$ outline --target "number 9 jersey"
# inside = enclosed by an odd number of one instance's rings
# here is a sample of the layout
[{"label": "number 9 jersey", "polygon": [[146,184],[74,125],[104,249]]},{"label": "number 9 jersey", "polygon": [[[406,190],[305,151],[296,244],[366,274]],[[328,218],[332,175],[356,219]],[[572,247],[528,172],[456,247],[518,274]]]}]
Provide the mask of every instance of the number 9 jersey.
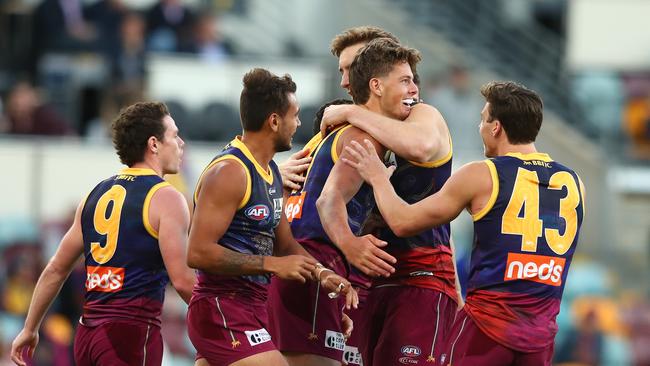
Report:
[{"label": "number 9 jersey", "polygon": [[85,301],[82,319],[82,323],[89,326],[96,326],[108,321],[123,320],[132,321],[160,326],[160,317],[164,296],[165,287],[169,280],[158,244],[158,234],[149,223],[149,203],[156,190],[169,185],[151,169],[126,168],[119,174],[101,182],[90,192],[84,204],[81,216],[86,271],[87,275]]},{"label": "number 9 jersey", "polygon": [[474,213],[475,241],[471,259],[466,310],[479,328],[494,340],[510,348],[524,352],[533,352],[543,349],[551,344],[557,331],[556,317],[559,312],[561,298],[570,263],[578,241],[578,233],[584,217],[583,194],[583,185],[575,172],[552,160],[547,154],[536,153],[532,154],[509,154],[491,159],[486,161],[491,173],[493,189],[488,203],[480,212]]}]

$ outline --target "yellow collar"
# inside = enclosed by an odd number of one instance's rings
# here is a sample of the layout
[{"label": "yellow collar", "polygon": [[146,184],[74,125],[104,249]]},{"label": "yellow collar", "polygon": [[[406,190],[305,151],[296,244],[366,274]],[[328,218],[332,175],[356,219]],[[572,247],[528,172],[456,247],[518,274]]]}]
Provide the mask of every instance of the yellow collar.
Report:
[{"label": "yellow collar", "polygon": [[149,168],[125,168],[121,170],[119,174],[122,175],[145,176],[148,175],[157,175],[157,173],[153,170]]},{"label": "yellow collar", "polygon": [[240,150],[254,165],[257,171],[264,180],[269,184],[273,184],[273,175],[271,170],[266,171],[257,161],[246,145],[241,141],[241,136],[238,136],[229,143],[234,147]]},{"label": "yellow collar", "polygon": [[506,156],[509,156],[517,158],[521,160],[537,160],[547,162],[552,162],[553,160],[548,154],[542,153],[531,153],[527,154],[517,153],[507,153]]}]

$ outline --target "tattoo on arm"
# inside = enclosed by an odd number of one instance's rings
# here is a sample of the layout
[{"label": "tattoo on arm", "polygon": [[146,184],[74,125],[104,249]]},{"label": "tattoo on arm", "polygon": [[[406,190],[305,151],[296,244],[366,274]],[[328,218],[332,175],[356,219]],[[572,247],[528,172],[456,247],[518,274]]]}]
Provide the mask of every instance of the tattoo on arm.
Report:
[{"label": "tattoo on arm", "polygon": [[221,261],[222,261],[221,272],[226,275],[258,274],[266,273],[263,269],[263,256],[239,253],[229,249],[225,248]]}]

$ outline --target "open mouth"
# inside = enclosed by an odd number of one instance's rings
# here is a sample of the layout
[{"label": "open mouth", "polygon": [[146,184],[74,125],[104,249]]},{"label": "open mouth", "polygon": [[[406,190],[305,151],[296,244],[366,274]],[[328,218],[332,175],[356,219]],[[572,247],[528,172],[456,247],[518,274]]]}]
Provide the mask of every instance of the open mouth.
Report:
[{"label": "open mouth", "polygon": [[418,103],[420,101],[414,98],[407,98],[402,100],[402,104],[406,105],[407,106],[412,107]]}]

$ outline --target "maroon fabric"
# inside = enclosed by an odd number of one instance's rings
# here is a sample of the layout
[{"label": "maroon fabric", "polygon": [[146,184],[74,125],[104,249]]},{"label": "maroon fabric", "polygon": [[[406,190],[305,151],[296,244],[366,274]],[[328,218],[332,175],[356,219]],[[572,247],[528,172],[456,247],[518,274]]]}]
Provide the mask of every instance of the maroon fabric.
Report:
[{"label": "maroon fabric", "polygon": [[357,309],[344,310],[345,313],[352,319],[354,327],[351,336],[347,339],[343,355],[343,365],[362,365],[362,357],[360,351],[360,346],[365,336],[359,329],[367,306],[367,299],[369,292],[367,289],[355,287],[359,296],[359,303]]},{"label": "maroon fabric", "polygon": [[159,300],[142,297],[134,297],[132,298],[117,298],[101,301],[85,301],[83,311],[83,320],[85,325],[91,327],[99,325],[119,319],[129,322],[134,322],[144,324],[151,324],[160,327],[161,325],[162,304]]},{"label": "maroon fabric", "polygon": [[430,289],[408,286],[386,286],[372,289],[369,295],[365,315],[357,331],[360,331],[364,341],[361,346],[361,350],[364,366],[372,366],[410,364],[431,364],[439,358],[444,340],[447,336],[453,322],[457,307],[456,302],[444,293]]},{"label": "maroon fabric", "polygon": [[[318,355],[338,361],[342,359],[344,347],[342,331],[342,309],[345,301],[343,295],[336,299],[330,299],[317,282],[310,281],[304,284],[296,281],[289,281],[273,278],[269,292],[269,301],[268,301],[270,332],[279,350],[285,352],[292,352]],[[321,263],[341,275],[345,275],[347,271],[345,263],[338,251],[326,244],[302,241],[301,244]]]},{"label": "maroon fabric", "polygon": [[152,366],[160,366],[162,361],[163,344],[159,326],[127,321],[114,321],[92,327],[81,324],[78,325],[74,343],[74,357],[76,366],[102,366],[106,365],[117,366],[139,365]]},{"label": "maroon fabric", "polygon": [[468,293],[465,308],[479,328],[488,336],[506,347],[526,353],[543,351],[553,344],[555,335],[557,331],[557,324],[555,320],[560,308],[560,298],[549,298],[533,296],[525,293],[513,293],[506,291],[475,290]]},{"label": "maroon fabric", "polygon": [[267,328],[268,319],[266,309],[266,304],[252,299],[230,294],[222,297],[193,297],[190,303],[187,316],[188,334],[191,341],[197,351],[197,359],[204,358],[212,365],[228,365],[244,358],[260,353],[277,350],[268,333]]},{"label": "maroon fabric", "polygon": [[504,346],[492,339],[482,331],[463,308],[457,315],[451,331],[443,346],[443,353],[438,364],[442,366],[471,366],[480,365],[503,366],[550,366],[554,350],[553,343],[541,351],[527,353],[518,351]]},{"label": "maroon fabric", "polygon": [[425,246],[421,246],[414,248],[398,249],[392,248],[390,243],[386,250],[398,260],[394,266],[396,271],[388,277],[378,277],[373,280],[373,286],[391,285],[405,285],[431,289],[447,294],[450,298],[455,298],[457,294],[455,283],[456,276],[451,249],[445,245],[438,245],[430,247]]}]

